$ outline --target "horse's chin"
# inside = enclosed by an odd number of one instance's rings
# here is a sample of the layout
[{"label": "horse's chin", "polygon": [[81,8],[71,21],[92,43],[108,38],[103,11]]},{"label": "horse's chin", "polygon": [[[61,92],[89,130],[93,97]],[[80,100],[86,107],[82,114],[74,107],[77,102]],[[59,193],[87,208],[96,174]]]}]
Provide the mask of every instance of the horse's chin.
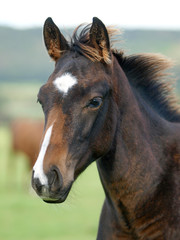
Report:
[{"label": "horse's chin", "polygon": [[59,191],[54,192],[56,193],[50,192],[49,193],[49,194],[44,196],[42,195],[40,196],[43,201],[50,204],[56,204],[61,203],[65,201],[70,191],[72,184],[72,182],[67,188],[62,191],[57,192]]},{"label": "horse's chin", "polygon": [[56,204],[63,203],[66,199],[67,198],[62,199],[62,198],[58,199],[43,199],[43,201],[49,204]]}]

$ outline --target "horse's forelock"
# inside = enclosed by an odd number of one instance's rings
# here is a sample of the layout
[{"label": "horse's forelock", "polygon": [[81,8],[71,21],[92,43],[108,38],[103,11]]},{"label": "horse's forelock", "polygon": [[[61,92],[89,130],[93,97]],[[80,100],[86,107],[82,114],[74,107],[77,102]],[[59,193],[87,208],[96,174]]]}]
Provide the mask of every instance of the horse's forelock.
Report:
[{"label": "horse's forelock", "polygon": [[[102,56],[99,53],[95,48],[91,46],[90,41],[90,32],[91,24],[86,25],[83,27],[83,24],[81,24],[74,30],[73,35],[71,39],[71,49],[75,50],[89,59],[94,62],[99,62],[102,60]],[[112,26],[108,27],[107,28],[107,29],[111,44],[111,48],[113,44],[113,43],[117,41],[117,37],[120,33],[120,31]],[[82,30],[79,29],[81,29],[82,27]]]}]

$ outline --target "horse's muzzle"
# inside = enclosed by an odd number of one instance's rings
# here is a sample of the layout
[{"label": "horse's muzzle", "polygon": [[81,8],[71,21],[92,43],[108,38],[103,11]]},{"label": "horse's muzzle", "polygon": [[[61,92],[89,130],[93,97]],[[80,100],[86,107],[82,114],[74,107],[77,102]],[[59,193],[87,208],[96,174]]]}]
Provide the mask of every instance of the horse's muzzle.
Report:
[{"label": "horse's muzzle", "polygon": [[36,192],[43,200],[44,201],[48,203],[59,203],[64,202],[70,190],[72,184],[70,184],[67,188],[63,189],[63,181],[62,176],[58,168],[54,166],[53,166],[49,172],[50,173],[46,174],[48,180],[48,184],[47,185],[41,184],[39,178],[35,178],[34,176],[34,172],[33,170],[32,177],[32,186],[33,188]]}]

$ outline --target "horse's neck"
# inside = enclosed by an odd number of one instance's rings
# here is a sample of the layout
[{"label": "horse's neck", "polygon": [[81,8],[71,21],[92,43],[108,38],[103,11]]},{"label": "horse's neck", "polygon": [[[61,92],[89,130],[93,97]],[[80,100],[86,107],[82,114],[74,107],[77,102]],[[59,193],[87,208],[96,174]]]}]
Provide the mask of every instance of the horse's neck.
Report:
[{"label": "horse's neck", "polygon": [[[133,214],[135,208],[139,205],[145,203],[147,199],[152,198],[157,190],[158,187],[162,180],[162,176],[165,175],[165,169],[167,169],[168,163],[171,159],[171,155],[168,151],[168,147],[170,149],[173,142],[171,128],[171,124],[157,116],[155,113],[146,111],[145,107],[139,103],[130,86],[125,85],[125,82],[119,86],[120,91],[119,104],[119,118],[117,128],[116,136],[111,150],[108,154],[98,161],[98,167],[101,179],[107,196],[117,209],[123,207]],[[122,74],[121,78],[125,76]]]},{"label": "horse's neck", "polygon": [[[113,146],[109,153],[101,159],[99,161],[99,170],[105,188],[108,188],[107,191],[114,191],[115,195],[118,191],[119,199],[126,201],[132,208],[132,198],[135,204],[135,199],[139,200],[147,194],[149,194],[154,191],[160,180],[160,177],[163,173],[168,160],[166,161],[165,157],[167,145],[172,143],[168,143],[169,134],[167,130],[163,131],[169,125],[164,122],[157,119],[150,118],[148,119],[145,113],[141,112],[138,105],[136,106],[126,106],[126,109],[120,110],[120,119],[117,126],[116,138],[114,140]],[[129,102],[129,104],[135,104],[135,100]],[[112,182],[112,185],[108,184]]]}]

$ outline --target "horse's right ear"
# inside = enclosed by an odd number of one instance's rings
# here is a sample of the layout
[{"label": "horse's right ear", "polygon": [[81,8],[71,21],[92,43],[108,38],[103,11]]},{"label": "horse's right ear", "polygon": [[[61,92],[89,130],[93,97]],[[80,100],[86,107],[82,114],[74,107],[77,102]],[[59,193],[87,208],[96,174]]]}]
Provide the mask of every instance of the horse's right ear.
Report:
[{"label": "horse's right ear", "polygon": [[91,46],[95,48],[98,52],[104,62],[108,64],[111,63],[111,58],[110,43],[107,29],[106,28],[102,21],[96,17],[95,18],[94,16],[93,21],[90,31],[90,42]]},{"label": "horse's right ear", "polygon": [[51,18],[49,18],[51,17],[47,18],[44,24],[43,32],[45,45],[47,49],[48,53],[53,60],[56,61],[60,58],[63,53],[64,52],[69,49],[68,43],[67,41],[61,33],[59,29],[55,24]]}]

